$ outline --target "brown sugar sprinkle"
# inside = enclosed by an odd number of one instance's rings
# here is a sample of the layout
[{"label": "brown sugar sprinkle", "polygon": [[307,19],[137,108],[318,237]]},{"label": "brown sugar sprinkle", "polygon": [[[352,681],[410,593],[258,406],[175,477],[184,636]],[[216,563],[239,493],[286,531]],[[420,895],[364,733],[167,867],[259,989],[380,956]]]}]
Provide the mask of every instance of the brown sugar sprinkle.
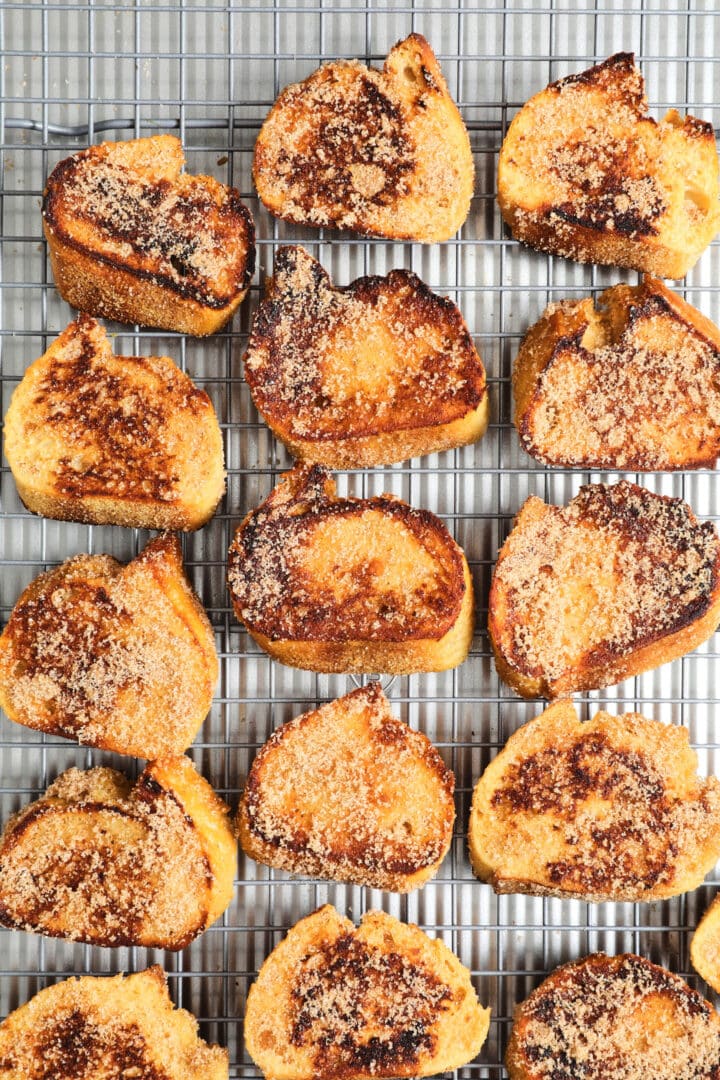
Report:
[{"label": "brown sugar sprinkle", "polygon": [[509,823],[532,816],[549,817],[563,841],[564,859],[549,863],[541,848],[531,854],[551,883],[573,892],[616,897],[672,883],[716,834],[720,820],[720,785],[698,784],[692,795],[677,796],[671,789],[672,758],[655,761],[648,755],[613,744],[608,732],[595,731],[588,735],[581,733],[571,744],[538,752],[508,765],[491,800],[492,809]]},{"label": "brown sugar sprinkle", "polygon": [[360,1070],[371,1075],[400,1067],[407,1070],[422,1057],[433,1055],[436,1043],[435,1026],[452,999],[452,991],[421,963],[400,953],[369,947],[351,934],[343,934],[334,941],[320,946],[302,960],[292,977],[291,1044],[314,1049],[314,1068],[317,1074],[327,1078],[354,1075]]},{"label": "brown sugar sprinkle", "polygon": [[720,542],[712,523],[699,523],[685,502],[660,496],[624,481],[614,485],[587,484],[565,508],[549,506],[540,517],[510,534],[496,569],[493,587],[505,593],[512,616],[512,639],[508,643],[511,664],[529,674],[554,678],[597,654],[611,661],[660,638],[701,617],[708,608],[718,581]]},{"label": "brown sugar sprinkle", "polygon": [[[248,780],[246,801],[250,830],[275,849],[293,871],[315,873],[319,865],[328,867],[331,874],[381,871],[393,874],[413,873],[438,861],[446,848],[452,828],[454,777],[430,742],[392,715],[378,684],[373,684],[288,723],[276,732],[256,758]],[[419,769],[425,778],[419,792],[414,791]],[[392,828],[388,818],[394,807],[403,809],[393,815]],[[318,805],[318,793],[322,791],[322,805]]]},{"label": "brown sugar sprinkle", "polygon": [[32,1064],[26,1061],[25,1054],[11,1048],[6,1057],[0,1057],[0,1072],[8,1070],[14,1078],[32,1080],[110,1080],[121,1077],[125,1080],[171,1080],[169,1073],[153,1062],[145,1037],[136,1024],[123,1022],[114,1018],[93,1018],[80,1006],[65,1008],[51,1016],[42,1017],[33,1038]]},{"label": "brown sugar sprinkle", "polygon": [[[525,439],[531,454],[556,462],[604,462],[613,467],[641,469],[666,468],[676,447],[679,458],[691,442],[701,460],[712,461],[720,449],[720,352],[707,338],[695,333],[679,320],[673,322],[665,304],[657,296],[645,299],[620,338],[589,350],[580,342],[561,343],[541,377],[530,430]],[[559,305],[572,317],[577,309],[575,301],[549,307],[542,318],[550,319]]]},{"label": "brown sugar sprinkle", "polygon": [[179,801],[147,777],[131,790],[124,776],[106,767],[83,772],[73,768],[60,776],[40,799],[16,815],[7,826],[0,853],[0,923],[17,928],[60,935],[65,938],[113,946],[133,944],[150,929],[152,939],[178,948],[203,925],[204,910],[198,898],[203,896],[208,870],[205,857],[194,829]]},{"label": "brown sugar sprinkle", "polygon": [[51,228],[64,228],[66,218],[74,230],[82,223],[92,249],[99,246],[103,255],[131,264],[137,273],[170,282],[178,293],[211,307],[223,307],[246,283],[254,268],[248,261],[248,229],[253,233],[249,215],[237,192],[210,179],[182,174],[174,181],[155,178],[146,180],[123,164],[91,148],[60,163],[50,177],[44,214]]},{"label": "brown sugar sprinkle", "polygon": [[517,1011],[508,1058],[517,1053],[534,1080],[648,1080],[717,1080],[720,1076],[720,1021],[711,1006],[677,976],[633,955],[611,957],[597,954],[560,969],[548,978]]},{"label": "brown sugar sprinkle", "polygon": [[13,709],[30,725],[35,717],[44,718],[41,727],[92,745],[104,745],[109,737],[122,742],[127,730],[135,741],[140,731],[156,752],[177,752],[198,714],[199,685],[204,687],[208,676],[195,639],[191,638],[165,594],[145,574],[119,564],[112,557],[79,555],[38,579],[14,609],[5,631],[10,645],[3,659],[5,691]]},{"label": "brown sugar sprinkle", "polygon": [[[632,237],[657,234],[659,221],[668,208],[668,196],[657,176],[657,158],[660,152],[663,128],[648,117],[643,78],[629,56],[614,57],[586,73],[560,80],[532,101],[532,127],[520,140],[529,144],[542,132],[543,152],[524,163],[532,168],[533,184],[547,188],[546,202],[553,207],[551,218],[558,227],[561,242],[563,225],[583,225],[599,231],[618,232]],[[524,211],[530,217],[537,216],[537,211]]]},{"label": "brown sugar sprinkle", "polygon": [[181,478],[176,459],[190,457],[203,447],[203,428],[197,423],[211,408],[207,395],[199,390],[166,359],[126,357],[116,358],[93,320],[80,316],[79,332],[74,335],[38,384],[34,400],[40,419],[25,424],[30,439],[36,429],[41,437],[46,427],[68,448],[66,454],[59,459],[55,475],[58,492],[71,496],[110,495],[140,500],[178,501]]},{"label": "brown sugar sprinkle", "polygon": [[286,190],[282,215],[317,225],[333,225],[340,228],[353,228],[368,208],[391,205],[410,192],[409,181],[415,169],[416,148],[407,124],[403,100],[383,73],[355,61],[339,61],[324,66],[306,82],[287,87],[278,103],[284,114],[282,124],[265,124],[259,151],[262,171],[273,174]]},{"label": "brown sugar sprinkle", "polygon": [[[260,306],[244,361],[247,380],[259,410],[286,422],[293,436],[316,439],[357,436],[424,424],[446,423],[479,405],[485,389],[484,371],[458,309],[448,300],[435,295],[412,273],[394,270],[385,278],[362,278],[345,288],[334,288],[323,268],[301,248],[287,246],[278,252],[270,295]],[[371,364],[366,352],[374,352]]]},{"label": "brown sugar sprinkle", "polygon": [[388,495],[366,500],[328,496],[329,474],[323,467],[298,467],[239,528],[230,550],[228,581],[237,614],[250,629],[270,635],[274,640],[378,640],[439,639],[454,625],[464,597],[462,555],[440,521],[428,512],[417,510]]}]

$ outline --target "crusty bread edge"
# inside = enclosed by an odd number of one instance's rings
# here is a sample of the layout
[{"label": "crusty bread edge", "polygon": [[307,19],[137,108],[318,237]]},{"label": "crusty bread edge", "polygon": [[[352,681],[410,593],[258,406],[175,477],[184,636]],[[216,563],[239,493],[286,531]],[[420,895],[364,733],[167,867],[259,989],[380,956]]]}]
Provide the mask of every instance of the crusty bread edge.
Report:
[{"label": "crusty bread edge", "polygon": [[297,460],[339,469],[390,465],[415,457],[456,448],[474,443],[484,435],[489,421],[489,398],[486,386],[481,401],[477,407],[463,416],[444,424],[407,429],[368,436],[322,440],[312,439],[295,439],[265,417],[272,430]]},{"label": "crusty bread edge", "polygon": [[714,990],[720,994],[720,963],[713,966],[710,957],[705,955],[707,947],[707,939],[715,932],[716,939],[720,940],[720,894],[716,896],[700,921],[691,940],[690,949],[690,957],[692,965],[704,981]]},{"label": "crusty bread edge", "polygon": [[[273,658],[289,666],[325,673],[354,674],[407,674],[448,670],[461,664],[466,658],[471,647],[474,629],[474,598],[472,580],[466,558],[462,549],[458,549],[462,558],[464,582],[464,592],[459,613],[452,626],[441,639],[409,639],[402,641],[372,641],[350,640],[345,642],[317,641],[274,640],[248,626],[248,631],[261,648]],[[438,652],[445,658],[441,661],[437,660]]]}]

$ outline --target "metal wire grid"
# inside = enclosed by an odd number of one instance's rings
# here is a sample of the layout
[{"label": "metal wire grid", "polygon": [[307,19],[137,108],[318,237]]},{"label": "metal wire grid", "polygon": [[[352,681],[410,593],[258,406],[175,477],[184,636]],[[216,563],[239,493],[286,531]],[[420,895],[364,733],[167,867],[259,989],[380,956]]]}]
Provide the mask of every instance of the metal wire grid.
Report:
[{"label": "metal wire grid", "polygon": [[[241,860],[236,896],[222,920],[179,956],[141,949],[108,950],[0,931],[0,1016],[47,984],[72,974],[134,971],[159,961],[168,973],[173,998],[199,1016],[203,1036],[230,1047],[233,1078],[258,1075],[242,1049],[241,1022],[247,989],[263,959],[297,919],[327,900],[354,918],[376,906],[441,935],[471,969],[480,999],[494,1010],[490,1035],[478,1061],[459,1071],[463,1076],[499,1078],[513,1008],[555,965],[597,949],[637,951],[699,983],[689,967],[689,934],[712,897],[717,877],[689,896],[653,905],[602,904],[502,896],[473,880],[466,855],[466,826],[473,783],[512,731],[540,711],[541,703],[517,700],[495,677],[485,630],[487,590],[496,551],[521,503],[530,492],[564,503],[584,481],[615,476],[542,469],[520,452],[511,423],[510,369],[521,334],[550,300],[582,295],[635,276],[568,263],[523,250],[506,236],[494,203],[495,161],[506,126],[524,99],[553,79],[620,50],[636,50],[656,113],[674,105],[718,124],[720,17],[712,3],[636,3],[569,0],[466,4],[321,2],[236,5],[215,3],[49,3],[0,3],[0,105],[2,304],[2,410],[26,367],[69,321],[71,314],[51,285],[38,207],[45,178],[58,160],[102,138],[125,138],[176,130],[184,140],[190,172],[208,172],[240,188],[257,221],[260,270],[248,300],[230,327],[206,342],[115,325],[117,352],[169,354],[211,395],[224,431],[229,493],[212,523],[184,540],[187,569],[213,620],[221,662],[221,679],[212,711],[190,753],[205,776],[234,806],[255,751],[283,720],[351,688],[351,680],[294,671],[269,661],[234,621],[224,586],[225,556],[235,524],[267,494],[289,459],[258,419],[241,376],[241,359],[252,314],[276,245],[293,240],[307,245],[339,283],[404,265],[459,303],[489,371],[493,422],[479,445],[385,469],[341,474],[339,490],[368,495],[388,490],[440,514],[468,554],[479,598],[478,628],[470,658],[455,672],[395,679],[387,688],[397,713],[431,736],[456,774],[458,821],[451,851],[434,882],[408,897],[296,878]],[[435,247],[379,242],[280,224],[261,210],[251,183],[251,152],[259,126],[280,89],[331,58],[357,56],[379,64],[392,44],[415,29],[431,41],[470,129],[478,179],[471,215],[457,239]],[[147,533],[43,521],[24,512],[5,462],[0,471],[0,611],[4,622],[21,590],[39,572],[80,551],[107,552],[128,560],[144,545]],[[683,660],[581,701],[586,713],[603,704],[688,724],[704,770],[712,771],[719,747],[713,724],[717,638]],[[36,796],[66,767],[109,764],[128,771],[139,764],[19,728],[0,718],[0,821]],[[633,477],[654,490],[686,498],[702,518],[720,514],[716,472]],[[679,290],[713,319],[719,319],[718,248],[714,244]]]}]

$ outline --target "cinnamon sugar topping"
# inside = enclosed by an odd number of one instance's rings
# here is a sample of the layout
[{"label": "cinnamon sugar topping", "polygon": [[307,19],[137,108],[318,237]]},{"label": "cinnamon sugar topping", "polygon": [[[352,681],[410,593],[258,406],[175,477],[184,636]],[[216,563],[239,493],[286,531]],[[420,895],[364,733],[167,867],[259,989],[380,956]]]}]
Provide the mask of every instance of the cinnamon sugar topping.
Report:
[{"label": "cinnamon sugar topping", "polygon": [[433,295],[413,273],[395,270],[386,278],[361,278],[346,288],[333,288],[323,268],[300,247],[286,247],[278,251],[270,296],[260,305],[244,362],[246,376],[258,409],[291,437],[316,440],[353,437],[450,422],[477,407],[485,391],[484,370],[458,309],[449,300]]},{"label": "cinnamon sugar topping", "polygon": [[495,571],[493,589],[504,598],[509,614],[500,630],[504,655],[518,671],[554,680],[579,666],[602,661],[611,670],[613,661],[698,619],[709,609],[717,585],[720,543],[712,523],[698,523],[688,506],[679,500],[664,498],[624,481],[614,485],[585,485],[566,508],[548,506],[522,520],[506,541]]},{"label": "cinnamon sugar topping", "polygon": [[716,1080],[720,1075],[720,1021],[711,1006],[675,975],[635,955],[611,957],[597,954],[559,969],[544,982],[518,1010],[508,1053],[508,1062],[522,1064],[522,1075],[538,1080],[645,1080]]},{"label": "cinnamon sugar topping", "polygon": [[324,1077],[356,1076],[359,1069],[364,1074],[387,1074],[388,1070],[401,1067],[404,1072],[422,1057],[433,1055],[436,1043],[435,1026],[452,999],[451,989],[421,963],[401,953],[369,946],[349,932],[319,947],[307,956],[294,974],[292,986],[291,1043],[296,1046],[313,1048],[315,1073]]}]

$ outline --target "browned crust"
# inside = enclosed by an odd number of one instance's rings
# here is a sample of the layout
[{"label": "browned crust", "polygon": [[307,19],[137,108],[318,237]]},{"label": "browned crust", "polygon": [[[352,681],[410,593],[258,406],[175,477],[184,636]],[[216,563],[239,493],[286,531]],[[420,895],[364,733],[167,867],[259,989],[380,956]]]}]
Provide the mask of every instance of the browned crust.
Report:
[{"label": "browned crust", "polygon": [[[282,758],[284,743],[299,732],[316,725],[320,719],[318,710],[304,714],[281,726],[260,750],[253,762],[241,800],[238,816],[240,842],[245,853],[260,862],[296,873],[404,893],[421,886],[436,873],[449,848],[453,830],[455,777],[431,742],[421,733],[412,731],[390,713],[389,705],[378,682],[372,682],[323,708],[337,707],[339,725],[343,724],[343,712],[358,701],[381,717],[381,724],[367,736],[378,744],[379,751],[389,745],[411,750],[416,756],[416,767],[431,773],[440,785],[439,797],[446,805],[442,834],[428,835],[424,852],[418,857],[417,844],[389,837],[384,848],[368,847],[367,838],[359,837],[349,828],[321,852],[309,847],[306,828],[288,819],[283,834],[270,834],[264,829],[258,813],[264,797],[265,771],[272,766],[273,757]],[[308,770],[318,769],[318,786],[327,782],[321,761],[308,761]],[[380,764],[377,777],[372,780],[382,787],[383,777]],[[337,805],[338,817],[343,811],[341,792]],[[345,792],[349,810],[353,791]]]},{"label": "browned crust", "polygon": [[[433,293],[413,272],[395,269],[386,276],[361,277],[344,287],[332,287],[327,271],[302,248],[291,246],[279,249],[267,295],[257,311],[245,359],[245,376],[258,411],[296,458],[333,467],[354,467],[384,464],[473,442],[486,430],[488,412],[485,371],[458,307],[448,298]],[[334,372],[334,336],[342,330],[334,303],[347,301],[348,318],[359,317],[352,302],[357,301],[371,314],[380,304],[389,309],[384,320],[392,339],[390,344],[396,364],[392,376],[392,408],[386,408],[385,391],[378,401],[358,377],[356,394],[341,400],[328,396],[323,371]],[[406,379],[402,353],[412,347],[414,335],[430,327],[442,331],[442,346],[429,352],[411,382]],[[302,365],[302,372],[291,375],[289,366]]]},{"label": "browned crust", "polygon": [[145,1080],[228,1080],[228,1052],[206,1043],[197,1036],[197,1020],[187,1011],[174,1008],[169,996],[164,971],[156,965],[136,974],[103,978],[85,977],[58,982],[40,991],[9,1015],[0,1026],[0,1068],[3,1076],[36,1080],[96,1080],[100,1077],[133,1077]]},{"label": "browned crust", "polygon": [[[678,976],[633,953],[612,956],[596,953],[559,967],[516,1009],[505,1061],[510,1080],[572,1080],[581,1075],[589,1080],[602,1080],[610,1072],[617,1077],[619,1046],[635,1046],[644,1010],[647,1014],[645,1036],[650,1048],[655,1041],[654,1021],[679,1027],[676,1038],[687,1040],[687,1056],[691,1058],[694,1048],[693,1039],[697,1037],[698,1060],[702,1051],[704,1071],[683,1074],[701,1080],[716,1080],[720,1075],[720,1020],[712,1006]],[[612,1004],[615,986],[624,982],[635,988],[634,1017],[626,1015]],[[648,1073],[656,1080],[676,1080],[673,1060],[659,1062],[648,1050]],[[582,1047],[570,1043],[570,1034],[577,1031],[579,1003],[588,1012],[589,1023]],[[606,1040],[595,1035],[594,1024],[603,1018],[613,1022],[613,1037]],[[531,1033],[533,1021],[545,1035],[546,1042],[533,1039]],[[583,1058],[573,1056],[573,1050]]]},{"label": "browned crust", "polygon": [[[669,446],[665,453],[643,444],[642,431],[637,431],[637,445],[611,446],[606,440],[602,457],[585,454],[570,458],[556,451],[552,445],[539,442],[535,429],[535,412],[544,397],[544,375],[568,353],[577,355],[577,366],[584,366],[592,354],[581,343],[593,317],[592,299],[551,306],[527,332],[517,355],[513,372],[513,384],[515,396],[515,424],[522,444],[527,453],[545,463],[563,467],[582,467],[631,471],[672,470],[712,467],[720,453],[720,428],[713,439],[705,439],[694,451],[689,448],[681,461],[671,455]],[[599,305],[607,311],[606,318],[612,322],[612,345],[621,353],[628,351],[631,364],[635,329],[642,320],[663,315],[683,326],[692,337],[712,349],[720,370],[720,330],[710,320],[665,286],[659,279],[646,274],[641,284],[635,287],[620,285],[609,288],[600,296]],[[663,407],[662,402],[648,399],[645,407],[654,417]],[[608,398],[607,409],[611,413],[618,403]],[[677,393],[682,394],[684,389],[678,384]]]},{"label": "browned crust", "polygon": [[[424,665],[440,662],[452,667],[463,660],[470,646],[472,617],[472,584],[464,555],[439,519],[426,510],[417,510],[389,495],[369,499],[337,498],[333,477],[321,466],[295,466],[256,511],[251,511],[239,526],[229,552],[228,584],[236,616],[265,650],[283,662],[313,670],[350,672],[442,670]],[[373,592],[373,558],[352,553],[357,562],[357,589],[339,606],[330,582],[311,580],[296,568],[301,552],[313,552],[313,532],[332,520],[357,518],[371,510],[397,526],[399,540],[408,533],[438,566],[410,612],[406,598],[396,589],[379,596]],[[455,645],[447,662],[432,651],[447,638]],[[338,572],[344,572],[343,553],[338,552]]]},{"label": "browned crust", "polygon": [[[0,842],[0,923],[6,927],[40,933],[47,937],[64,938],[104,947],[139,946],[179,951],[187,947],[208,925],[210,896],[213,888],[213,875],[207,854],[203,850],[197,825],[173,790],[164,786],[158,781],[156,767],[152,763],[142,772],[135,785],[133,798],[151,808],[151,814],[162,813],[163,800],[170,800],[182,814],[183,827],[193,833],[201,846],[200,857],[201,869],[206,885],[204,900],[193,923],[182,919],[182,912],[177,912],[178,927],[170,936],[160,937],[144,930],[142,920],[132,917],[117,929],[74,926],[71,935],[40,923],[28,912],[11,913],[3,871],[3,862],[12,850],[22,845],[33,825],[41,818],[55,815],[108,813],[147,828],[153,819],[143,817],[133,805],[132,798],[121,804],[111,804],[93,799],[64,803],[42,798],[29,806],[8,824]],[[56,872],[61,881],[63,876],[63,861],[59,858]],[[103,887],[105,875],[97,872],[99,890]],[[138,879],[137,890],[141,891],[148,884]],[[123,913],[115,909],[112,917],[122,920]],[[183,921],[187,924],[180,932]],[[46,911],[52,906],[49,900]],[[195,906],[196,896],[191,902]]]},{"label": "browned crust", "polygon": [[[91,147],[60,162],[49,177],[44,194],[42,211],[44,232],[48,245],[55,283],[64,299],[81,311],[122,321],[204,336],[221,328],[229,319],[245,295],[255,269],[255,232],[253,220],[236,189],[225,187],[210,177],[192,177],[199,198],[210,199],[219,214],[219,221],[212,226],[208,215],[203,228],[217,228],[219,242],[223,231],[231,229],[244,235],[245,259],[237,269],[233,287],[224,293],[218,291],[217,281],[200,279],[187,269],[177,276],[164,272],[159,264],[150,268],[139,265],[144,236],[140,233],[130,236],[131,253],[125,258],[96,250],[79,240],[74,231],[72,197],[80,165],[88,160],[103,161],[112,143]],[[103,222],[112,241],[128,239],[114,222]],[[153,185],[159,194],[174,187],[169,180],[156,180]],[[220,208],[215,201],[220,191],[226,200]]]},{"label": "browned crust", "polygon": [[[629,175],[630,164],[626,153],[622,153],[607,172],[604,196],[609,200],[605,211],[609,224],[595,220],[570,200],[562,205],[549,202],[530,207],[517,204],[506,186],[506,163],[511,162],[514,133],[511,126],[500,153],[498,176],[498,202],[503,218],[515,238],[537,249],[579,261],[633,268],[663,277],[680,278],[685,275],[711,240],[720,222],[720,208],[711,206],[704,221],[687,228],[684,243],[673,242],[662,219],[668,207],[667,193],[656,184],[654,204],[641,207],[639,203],[619,206],[614,200],[617,193],[625,195],[624,181]],[[605,95],[608,103],[619,102],[638,123],[657,129],[657,123],[648,113],[643,78],[635,68],[633,53],[619,53],[587,70],[556,81],[531,99],[524,108],[528,108],[544,95],[560,96],[566,88],[581,85]],[[682,123],[674,111],[665,118],[675,127],[681,126],[688,143],[705,141],[714,151],[715,141],[712,125],[689,115]],[[539,156],[543,153],[542,133],[537,131]],[[655,184],[655,175],[640,172],[646,176]],[[717,200],[717,183],[715,179],[714,188]],[[535,178],[528,178],[531,186]]]},{"label": "browned crust", "polygon": [[[90,730],[86,724],[77,725],[73,716],[59,710],[29,711],[13,697],[17,675],[34,677],[44,674],[43,656],[33,628],[28,621],[47,589],[67,577],[87,592],[91,605],[98,604],[97,610],[113,617],[106,620],[105,637],[97,652],[82,636],[90,623],[68,619],[65,632],[72,638],[71,655],[81,653],[89,664],[102,659],[106,646],[115,633],[126,631],[133,616],[110,603],[105,586],[127,569],[110,556],[77,556],[35,579],[20,596],[0,639],[0,702],[9,719],[23,725],[99,748],[149,759],[181,753],[189,746],[209,708],[217,675],[217,659],[213,632],[203,606],[184,575],[180,540],[175,534],[164,533],[152,540],[129,566],[137,570],[139,564],[153,578],[160,592],[169,592],[174,613],[191,634],[198,651],[202,653],[206,676],[205,685],[196,687],[197,702],[195,715],[185,723],[180,734],[170,732],[166,714],[161,731],[160,716],[152,718],[158,722],[154,731],[145,730],[140,738],[123,730],[121,710],[109,711],[100,731],[95,715]],[[47,620],[51,635],[59,629],[60,621],[48,609]],[[106,715],[99,706],[97,715]],[[141,612],[134,615],[142,623]],[[63,649],[69,644],[63,639]]]},{"label": "browned crust", "polygon": [[[91,316],[80,314],[28,370],[12,398],[5,422],[5,450],[22,502],[32,512],[55,519],[141,528],[194,530],[208,522],[224,492],[222,435],[210,399],[167,357],[114,357],[105,331]],[[46,450],[45,436],[52,431],[52,450]]]},{"label": "browned crust", "polygon": [[[396,43],[381,70],[352,62],[365,82],[372,114],[358,117],[354,126],[350,124],[349,136],[368,139],[376,134],[375,127],[390,129],[394,156],[384,153],[377,158],[390,182],[379,194],[368,199],[366,207],[354,212],[344,199],[338,174],[347,187],[346,171],[348,150],[338,151],[333,146],[322,146],[323,156],[315,154],[316,147],[311,145],[307,163],[296,165],[296,171],[305,173],[306,191],[300,202],[292,201],[282,189],[277,163],[269,151],[269,128],[281,123],[284,113],[291,110],[298,92],[310,90],[318,83],[333,79],[334,70],[349,62],[327,63],[301,83],[289,85],[280,93],[264,123],[255,146],[253,162],[253,178],[261,200],[272,215],[290,223],[348,229],[364,235],[423,242],[436,242],[449,239],[460,228],[468,214],[474,176],[474,169],[468,136],[460,114],[450,96],[446,82],[431,46],[421,34],[411,33],[407,38]],[[405,189],[418,169],[417,148],[409,128],[409,120],[419,113],[418,130],[422,137],[422,118],[430,100],[441,98],[449,114],[446,126],[454,128],[455,143],[462,144],[462,153],[455,147],[455,157],[463,156],[464,183],[468,188],[466,206],[459,215],[457,206],[452,221],[443,220],[448,211],[441,202],[435,212],[437,219],[403,226],[391,215],[383,226],[374,221],[376,205],[390,202],[390,208],[395,211],[409,195]],[[378,88],[395,79],[391,63],[403,48],[417,51],[417,57],[407,67],[417,85],[411,105],[406,105],[406,117]],[[317,167],[317,161],[331,163],[336,171],[328,183],[312,175],[311,162]],[[325,189],[325,203],[316,207],[313,193]],[[417,76],[411,71],[414,64],[420,69]],[[370,82],[368,74],[378,77]],[[375,165],[371,154],[368,163]]]},{"label": "browned crust", "polygon": [[[501,679],[524,697],[545,697],[551,700],[583,691],[612,685],[683,656],[708,639],[715,631],[720,621],[720,542],[711,569],[711,584],[702,600],[692,605],[686,605],[676,617],[675,628],[667,633],[637,628],[636,644],[627,651],[620,651],[607,641],[598,645],[586,659],[582,667],[567,671],[557,678],[548,678],[539,670],[527,670],[517,656],[509,658],[502,640],[515,617],[501,591],[498,573],[507,552],[507,540],[499,554],[490,589],[488,629],[497,671]],[[711,523],[700,524],[687,506],[690,522],[700,530],[710,530],[717,535]],[[635,485],[624,483],[627,489],[643,497],[652,494]],[[663,503],[682,505],[681,500],[663,496],[652,496]],[[635,526],[632,515],[628,515],[627,524],[629,536]],[[576,498],[580,497],[595,485],[586,485]]]}]

